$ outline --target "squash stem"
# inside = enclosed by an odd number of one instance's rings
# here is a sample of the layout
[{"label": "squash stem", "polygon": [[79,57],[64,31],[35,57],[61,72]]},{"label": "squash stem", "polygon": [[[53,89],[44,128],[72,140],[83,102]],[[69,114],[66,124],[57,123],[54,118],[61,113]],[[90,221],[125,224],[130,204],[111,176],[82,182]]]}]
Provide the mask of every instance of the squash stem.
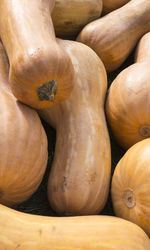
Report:
[{"label": "squash stem", "polygon": [[57,81],[53,80],[50,81],[45,83],[41,86],[42,87],[37,88],[37,94],[40,101],[52,101],[52,103],[55,99],[55,97],[57,92],[58,86]]}]

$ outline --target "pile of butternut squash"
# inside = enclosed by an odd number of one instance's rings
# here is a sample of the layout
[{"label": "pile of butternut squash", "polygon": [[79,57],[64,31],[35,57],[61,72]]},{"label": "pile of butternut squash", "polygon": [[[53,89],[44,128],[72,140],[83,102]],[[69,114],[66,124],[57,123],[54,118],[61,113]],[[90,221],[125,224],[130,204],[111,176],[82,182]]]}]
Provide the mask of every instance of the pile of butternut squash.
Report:
[{"label": "pile of butternut squash", "polygon": [[[146,0],[42,0],[0,0],[0,117],[1,121],[0,132],[0,250],[12,250],[16,249],[25,250],[71,250],[105,250],[109,249],[144,250],[150,250],[150,131],[150,1]],[[44,176],[48,177],[43,190],[47,197],[48,210],[52,209],[56,216],[48,215],[26,214],[25,205],[41,186]],[[52,127],[56,132],[56,138],[52,161],[48,160],[52,154],[50,150],[53,138],[48,133]],[[113,145],[116,141],[119,159],[114,158]],[[112,204],[113,212],[107,214],[106,204]],[[22,211],[18,211],[20,204],[24,204]],[[128,66],[125,65],[129,57]],[[123,149],[122,154],[118,152]],[[44,122],[48,127],[43,126]]]}]

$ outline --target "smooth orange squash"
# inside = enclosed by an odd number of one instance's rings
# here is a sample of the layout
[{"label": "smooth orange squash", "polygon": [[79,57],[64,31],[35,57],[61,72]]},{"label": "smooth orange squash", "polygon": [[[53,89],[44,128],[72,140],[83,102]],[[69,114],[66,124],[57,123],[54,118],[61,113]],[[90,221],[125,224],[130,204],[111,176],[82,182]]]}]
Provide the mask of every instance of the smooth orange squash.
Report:
[{"label": "smooth orange squash", "polygon": [[38,115],[36,111],[25,105],[21,103],[19,103],[11,92],[8,83],[8,62],[3,48],[0,42],[0,117],[1,121],[0,130],[0,203],[5,205],[12,206],[22,202],[30,197],[36,190],[40,184],[44,174],[46,168],[48,155],[47,150],[47,138],[44,130]]},{"label": "smooth orange squash", "polygon": [[18,100],[35,108],[41,108],[48,107],[67,98],[70,94],[73,88],[73,67],[70,59],[63,49],[57,44],[50,14],[54,5],[54,0],[0,0],[0,35],[8,55],[10,66],[9,79],[12,91]]},{"label": "smooth orange squash", "polygon": [[90,47],[96,52],[103,62],[105,66],[107,71],[110,72],[115,70],[123,63],[130,53],[135,46],[139,38],[146,33],[150,31],[150,1],[144,0],[132,0],[122,7],[97,20],[90,23],[84,27],[77,37],[77,41],[84,43]]},{"label": "smooth orange squash", "polygon": [[113,133],[116,139],[121,146],[125,148],[128,148],[137,142],[146,138],[150,136],[150,33],[147,33],[141,40],[137,48],[136,53],[136,59],[134,64],[128,67],[121,72],[116,78],[113,82],[110,88],[106,103],[106,110],[108,121],[111,127]]},{"label": "smooth orange squash", "polygon": [[137,143],[129,149],[117,165],[112,179],[112,183],[111,192],[114,210],[116,215],[125,219],[133,222],[137,224],[150,236],[150,138],[149,138]]},{"label": "smooth orange squash", "polygon": [[128,0],[103,0],[103,14],[108,14],[108,13],[113,11],[121,7],[130,1]]},{"label": "smooth orange squash", "polygon": [[52,19],[54,26],[56,34],[58,37],[70,39],[75,38],[84,26],[88,23],[100,17],[102,10],[102,0],[83,0],[85,1],[77,0],[56,0],[55,6],[52,12]]},{"label": "smooth orange squash", "polygon": [[138,226],[130,222],[117,217],[107,216],[93,216],[59,217],[49,217],[22,213],[1,205],[0,206],[0,250],[13,250],[17,249],[22,250],[83,250],[107,250],[111,249],[122,250],[150,250],[150,240],[143,230]]},{"label": "smooth orange squash", "polygon": [[102,209],[106,202],[109,188],[111,164],[110,144],[109,137],[104,114],[104,102],[107,86],[107,78],[105,69],[101,61],[93,50],[83,44],[72,41],[59,40],[59,44],[63,47],[70,57],[74,66],[75,72],[75,86],[70,96],[67,100],[48,109],[40,110],[40,115],[51,125],[55,128],[57,132],[56,145],[53,163],[48,182],[48,197],[52,208],[60,214],[74,214],[72,215],[98,214]]}]

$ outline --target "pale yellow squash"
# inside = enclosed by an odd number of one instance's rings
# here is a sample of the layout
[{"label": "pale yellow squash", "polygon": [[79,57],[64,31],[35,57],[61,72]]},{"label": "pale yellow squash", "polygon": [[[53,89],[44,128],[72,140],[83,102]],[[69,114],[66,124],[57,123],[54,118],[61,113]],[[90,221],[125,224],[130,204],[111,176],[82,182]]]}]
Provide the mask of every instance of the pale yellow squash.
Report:
[{"label": "pale yellow squash", "polygon": [[22,250],[110,250],[114,249],[119,250],[150,250],[150,240],[143,230],[135,224],[119,218],[108,216],[90,216],[68,217],[50,217],[27,214],[16,211],[1,205],[0,206],[0,250],[13,250],[17,249]]}]

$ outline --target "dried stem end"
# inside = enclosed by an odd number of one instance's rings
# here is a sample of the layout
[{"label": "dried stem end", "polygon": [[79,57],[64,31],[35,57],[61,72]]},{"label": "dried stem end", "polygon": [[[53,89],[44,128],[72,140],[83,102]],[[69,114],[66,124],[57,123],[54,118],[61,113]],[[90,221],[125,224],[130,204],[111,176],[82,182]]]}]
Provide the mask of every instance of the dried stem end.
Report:
[{"label": "dried stem end", "polygon": [[144,125],[140,127],[140,133],[143,137],[148,138],[146,137],[150,137],[150,126],[148,125]]},{"label": "dried stem end", "polygon": [[136,204],[136,202],[134,193],[131,189],[127,189],[123,192],[122,197],[125,204],[128,208],[133,208]]},{"label": "dried stem end", "polygon": [[52,103],[55,99],[55,97],[57,92],[58,86],[57,81],[53,80],[50,81],[45,83],[41,86],[42,87],[37,88],[37,94],[40,101],[52,101]]}]

